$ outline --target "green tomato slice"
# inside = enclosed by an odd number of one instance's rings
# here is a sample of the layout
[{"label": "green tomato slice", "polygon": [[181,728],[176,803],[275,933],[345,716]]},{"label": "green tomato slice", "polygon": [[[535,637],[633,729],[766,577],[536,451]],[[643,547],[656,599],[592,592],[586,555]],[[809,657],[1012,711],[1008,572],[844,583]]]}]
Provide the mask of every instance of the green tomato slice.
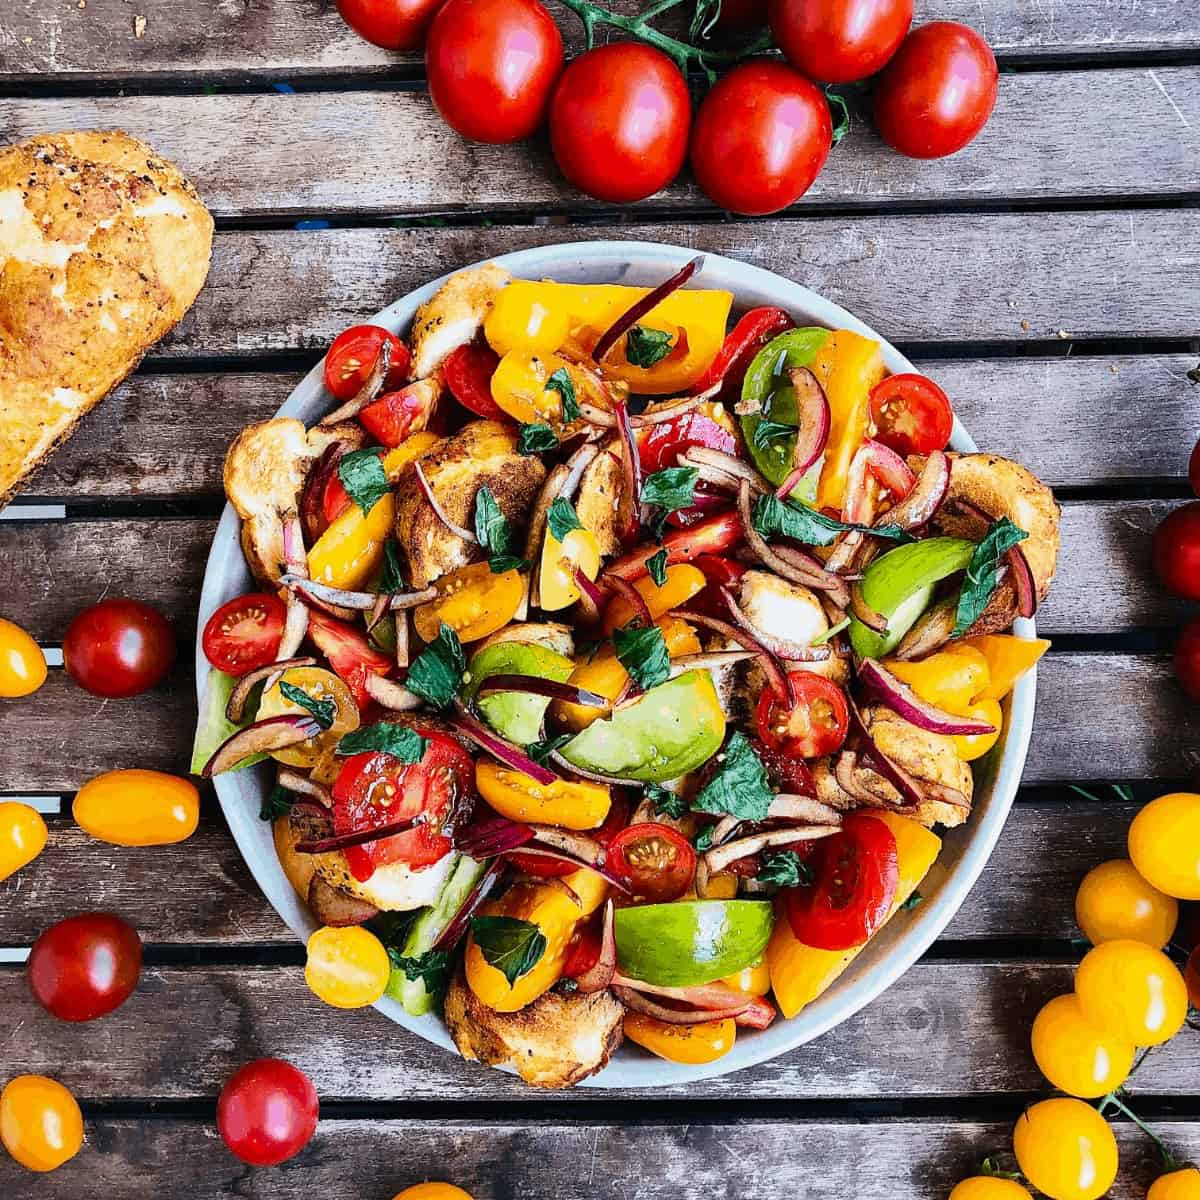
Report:
[{"label": "green tomato slice", "polygon": [[[480,686],[490,675],[513,674],[565,682],[574,670],[574,663],[568,658],[540,644],[511,641],[495,643],[472,656],[468,666],[469,681],[463,700],[469,705],[474,701]],[[540,738],[544,714],[550,702],[547,697],[521,692],[492,692],[480,697],[475,706],[486,721],[498,734],[517,745],[524,746]]]}]

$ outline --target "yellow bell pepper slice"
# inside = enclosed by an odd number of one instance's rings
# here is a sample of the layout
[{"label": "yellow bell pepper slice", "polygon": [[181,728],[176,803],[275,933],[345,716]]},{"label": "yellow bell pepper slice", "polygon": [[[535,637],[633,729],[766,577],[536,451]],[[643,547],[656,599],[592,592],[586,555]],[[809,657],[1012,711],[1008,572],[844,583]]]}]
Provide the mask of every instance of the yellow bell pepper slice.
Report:
[{"label": "yellow bell pepper slice", "polygon": [[963,644],[981,653],[988,664],[990,679],[986,686],[975,695],[978,700],[1000,700],[1010,692],[1018,679],[1038,662],[1052,644],[1049,640],[1036,638],[1029,639],[1006,634],[992,634],[967,639]]},{"label": "yellow bell pepper slice", "polygon": [[397,482],[404,467],[438,445],[441,440],[437,435],[427,431],[419,431],[409,435],[401,445],[387,451],[381,460],[389,483],[393,485]]},{"label": "yellow bell pepper slice", "polygon": [[[681,563],[667,567],[665,583],[656,585],[651,577],[645,576],[635,581],[633,585],[645,601],[652,617],[656,620],[673,609],[678,608],[702,590],[706,582],[705,575],[692,564]],[[614,630],[625,626],[635,615],[633,607],[624,597],[616,596],[609,603],[604,612],[603,628],[605,636],[611,636]]]},{"label": "yellow bell pepper slice", "polygon": [[[780,910],[765,954],[775,998],[783,1015],[789,1019],[823,993],[844,971],[862,950],[862,946],[836,951],[810,947],[797,940],[785,915]],[[887,823],[896,840],[899,872],[899,883],[887,920],[909,899],[936,859],[941,847],[941,839],[930,830],[909,818],[881,810],[871,815]]]},{"label": "yellow bell pepper slice", "polygon": [[630,1011],[624,1016],[624,1033],[628,1039],[661,1058],[668,1061],[690,1065],[700,1065],[717,1061],[732,1049],[736,1040],[736,1024],[732,1018],[687,1025],[672,1024],[644,1014]]},{"label": "yellow bell pepper slice", "polygon": [[319,538],[307,555],[310,578],[341,589],[360,590],[379,567],[382,561],[385,541],[390,535],[394,520],[394,496],[387,492],[365,516],[357,505],[353,504],[334,520]]},{"label": "yellow bell pepper slice", "polygon": [[546,823],[578,831],[595,829],[603,823],[611,807],[611,792],[608,786],[584,780],[573,781],[560,779],[549,785],[543,785],[524,773],[518,772],[482,757],[476,764],[476,786],[483,799],[497,812],[511,820],[526,823]]},{"label": "yellow bell pepper slice", "polygon": [[600,551],[596,538],[589,530],[581,528],[571,531],[561,543],[547,531],[544,539],[539,578],[539,606],[546,611],[557,611],[565,608],[579,600],[581,595],[574,577],[574,568],[578,567],[588,579],[595,580],[600,568]]}]

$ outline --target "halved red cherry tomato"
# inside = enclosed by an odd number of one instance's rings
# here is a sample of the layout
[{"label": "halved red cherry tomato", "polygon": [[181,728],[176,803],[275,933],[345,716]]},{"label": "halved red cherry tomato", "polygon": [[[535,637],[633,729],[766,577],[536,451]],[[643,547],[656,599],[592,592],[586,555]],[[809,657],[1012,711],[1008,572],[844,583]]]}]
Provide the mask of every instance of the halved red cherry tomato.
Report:
[{"label": "halved red cherry tomato", "polygon": [[839,686],[826,678],[809,671],[791,671],[789,675],[793,693],[793,703],[790,708],[783,704],[769,688],[760,693],[756,714],[756,724],[761,738],[767,746],[798,758],[814,758],[834,753],[844,742],[848,728],[849,716],[845,694]]},{"label": "halved red cherry tomato", "polygon": [[887,377],[873,389],[870,399],[871,413],[878,430],[877,439],[901,455],[924,454],[943,449],[949,442],[953,424],[953,410],[947,395],[934,381],[920,374],[904,373]]},{"label": "halved red cherry tomato", "polygon": [[[670,421],[651,426],[638,440],[638,449],[643,475],[678,465],[678,457],[692,446],[707,447],[734,454],[737,444],[734,435],[712,417],[700,412],[687,412]],[[695,490],[696,505],[669,514],[668,522],[678,528],[687,528],[704,518],[714,506],[728,506],[728,500],[703,483],[697,483]]]},{"label": "halved red cherry tomato", "polygon": [[452,850],[452,842],[440,832],[442,818],[451,804],[473,788],[473,763],[469,754],[452,737],[432,731],[418,730],[430,742],[420,763],[406,764],[391,755],[368,751],[347,758],[333,786],[333,823],[336,834],[366,831],[425,814],[429,819],[410,830],[345,850],[346,863],[357,880],[368,880],[378,867],[398,862],[415,869],[435,863]]},{"label": "halved red cherry tomato", "polygon": [[743,380],[747,369],[755,354],[775,336],[794,327],[794,322],[788,313],[779,308],[759,307],[745,313],[726,337],[721,348],[708,369],[692,388],[693,394],[699,394],[720,383],[722,391],[715,397],[730,407],[740,399]]},{"label": "halved red cherry tomato", "polygon": [[725,621],[729,616],[729,610],[720,593],[721,588],[729,588],[736,593],[743,575],[749,569],[746,565],[735,560],[708,554],[702,554],[693,560],[693,564],[704,574],[706,581],[705,587],[688,603],[687,607]]},{"label": "halved red cherry tomato", "polygon": [[496,403],[491,394],[491,380],[500,360],[494,350],[484,342],[477,340],[459,347],[450,354],[442,365],[446,385],[459,403],[473,413],[483,418],[507,422],[512,420]]},{"label": "halved red cherry tomato", "polygon": [[427,422],[434,395],[425,384],[411,384],[398,390],[387,392],[361,410],[358,415],[361,423],[376,440],[389,449],[401,445],[420,420],[422,429]]},{"label": "halved red cherry tomato", "polygon": [[208,619],[202,637],[202,646],[205,656],[214,667],[230,675],[240,676],[276,660],[286,616],[285,604],[273,593],[249,593],[226,602]]},{"label": "halved red cherry tomato", "polygon": [[691,887],[696,867],[696,852],[686,838],[670,826],[656,822],[642,822],[627,827],[614,837],[608,846],[608,863],[610,870],[627,883],[636,897],[656,902],[668,902],[676,899]]},{"label": "halved red cherry tomato", "polygon": [[593,968],[599,960],[602,947],[601,930],[593,920],[579,926],[574,943],[569,949],[563,972],[565,977],[575,979]]},{"label": "halved red cherry tomato", "polygon": [[407,376],[411,359],[407,346],[387,330],[375,325],[355,325],[346,330],[335,339],[326,355],[324,370],[325,387],[339,400],[350,399],[360,390],[373,370],[384,343],[390,343],[392,353],[390,369],[384,383],[385,389],[398,387]]},{"label": "halved red cherry tomato", "polygon": [[838,833],[817,842],[807,860],[814,876],[812,884],[787,889],[783,894],[785,912],[796,938],[808,946],[829,950],[843,950],[864,944],[887,918],[899,881],[896,839],[885,822],[864,812],[854,812],[845,817]]},{"label": "halved red cherry tomato", "polygon": [[[677,530],[667,534],[662,543],[667,552],[667,566],[693,561],[703,555],[720,555],[740,542],[743,536],[739,515],[734,511],[728,511],[708,518],[686,529]],[[608,567],[607,571],[629,581],[633,581],[647,574],[646,560],[649,556],[645,547],[638,547]]]},{"label": "halved red cherry tomato", "polygon": [[773,792],[817,797],[815,780],[811,770],[803,759],[773,748],[756,738],[750,738],[750,743],[762,762],[767,774],[768,782]]},{"label": "halved red cherry tomato", "polygon": [[310,609],[308,635],[322,653],[327,657],[334,672],[347,684],[360,710],[366,708],[371,699],[365,685],[366,677],[371,673],[385,678],[394,668],[394,659],[372,647],[364,632],[317,609]]}]

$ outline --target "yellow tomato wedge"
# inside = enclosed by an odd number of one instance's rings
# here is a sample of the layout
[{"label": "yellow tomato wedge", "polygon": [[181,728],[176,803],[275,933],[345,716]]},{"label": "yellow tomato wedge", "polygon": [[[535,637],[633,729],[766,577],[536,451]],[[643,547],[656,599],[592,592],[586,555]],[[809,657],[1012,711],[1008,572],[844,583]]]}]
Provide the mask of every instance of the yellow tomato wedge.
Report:
[{"label": "yellow tomato wedge", "polygon": [[308,567],[311,579],[347,590],[360,590],[381,564],[386,540],[390,534],[394,520],[394,497],[390,492],[384,495],[365,516],[357,504],[353,504],[334,520],[319,538],[308,554]]},{"label": "yellow tomato wedge", "polygon": [[644,1014],[630,1011],[624,1016],[624,1031],[627,1038],[665,1060],[690,1065],[711,1063],[721,1058],[732,1049],[736,1039],[736,1025],[732,1018],[687,1025],[672,1024]]},{"label": "yellow tomato wedge", "polygon": [[505,353],[493,373],[490,386],[492,398],[503,411],[520,423],[548,423],[558,429],[570,423],[563,410],[563,391],[573,395],[576,402],[608,407],[607,397],[602,393],[595,377],[567,359],[556,354],[538,352],[517,348]]},{"label": "yellow tomato wedge", "polygon": [[594,580],[599,572],[600,552],[595,536],[587,529],[572,530],[561,543],[548,532],[545,536],[540,566],[539,585],[540,607],[546,611],[558,611],[580,600],[580,592],[574,577],[574,568],[578,567],[588,579]]},{"label": "yellow tomato wedge", "polygon": [[[773,992],[783,1015],[789,1019],[824,992],[841,974],[861,951],[862,946],[836,951],[814,948],[801,943],[794,935],[786,915],[779,912],[766,953]],[[881,811],[870,814],[887,823],[896,840],[899,872],[899,883],[887,920],[891,917],[916,889],[939,854],[942,839],[914,820],[890,812]]]},{"label": "yellow tomato wedge", "polygon": [[960,712],[954,714],[976,720],[985,721],[992,726],[992,732],[966,735],[954,735],[952,739],[959,758],[964,761],[969,762],[980,758],[989,751],[999,738],[1003,724],[1003,713],[999,702],[991,699],[981,699],[967,706]]},{"label": "yellow tomato wedge", "polygon": [[272,757],[290,766],[311,767],[330,755],[342,735],[358,728],[360,721],[358,708],[346,684],[334,672],[318,667],[298,667],[287,670],[276,684],[262,695],[257,719],[287,714],[308,716],[308,710],[285,696],[280,688],[285,683],[299,689],[315,700],[332,700],[335,705],[334,719],[331,727],[301,743],[272,752]]},{"label": "yellow tomato wedge", "polygon": [[[649,575],[637,580],[633,585],[646,602],[652,616],[656,620],[673,609],[679,608],[702,590],[706,582],[703,573],[694,565],[683,563],[667,567],[665,583],[657,585]],[[618,595],[611,600],[605,609],[603,627],[605,636],[611,636],[613,631],[626,625],[635,615],[632,605],[625,598]]]},{"label": "yellow tomato wedge", "polygon": [[401,445],[387,451],[381,460],[389,483],[393,485],[397,482],[404,467],[419,458],[443,440],[429,431],[418,431],[409,435]]},{"label": "yellow tomato wedge", "polygon": [[476,785],[481,796],[497,812],[511,820],[529,823],[547,823],[578,831],[594,829],[603,823],[611,806],[611,791],[606,785],[581,780],[575,781],[560,779],[549,785],[540,784],[529,776],[505,767],[485,757],[476,762]]},{"label": "yellow tomato wedge", "polygon": [[525,584],[520,572],[515,569],[495,574],[486,561],[468,565],[442,577],[433,584],[439,593],[439,597],[415,609],[413,613],[415,630],[424,641],[431,642],[436,638],[443,623],[449,626],[464,643],[481,639],[501,629],[513,619],[524,596]]},{"label": "yellow tomato wedge", "polygon": [[734,974],[723,978],[720,982],[734,990],[750,996],[762,996],[767,994],[771,988],[769,969],[765,960],[746,967]]},{"label": "yellow tomato wedge", "polygon": [[1027,639],[1008,634],[983,635],[968,639],[962,644],[981,653],[988,664],[989,680],[985,688],[976,695],[977,699],[1000,700],[1010,692],[1018,679],[1036,664],[1051,646],[1050,640],[1037,638]]}]

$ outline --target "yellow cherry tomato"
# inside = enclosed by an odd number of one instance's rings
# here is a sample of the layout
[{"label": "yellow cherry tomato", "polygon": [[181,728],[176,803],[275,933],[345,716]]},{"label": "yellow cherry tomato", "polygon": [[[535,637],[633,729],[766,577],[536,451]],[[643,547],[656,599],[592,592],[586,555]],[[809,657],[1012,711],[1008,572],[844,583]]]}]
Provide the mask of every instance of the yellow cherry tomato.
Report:
[{"label": "yellow cherry tomato", "polygon": [[377,501],[367,515],[354,503],[337,517],[321,535],[308,554],[308,567],[311,578],[334,587],[351,590],[360,589],[379,568],[383,560],[385,544],[393,529],[395,508],[393,494],[388,492]]},{"label": "yellow cherry tomato", "polygon": [[516,569],[494,574],[487,562],[480,562],[466,566],[441,577],[433,585],[439,593],[439,597],[415,609],[413,613],[415,630],[424,641],[431,642],[436,638],[443,623],[449,626],[464,643],[481,639],[501,629],[513,619],[525,595],[525,581]]},{"label": "yellow cherry tomato", "polygon": [[1095,1108],[1078,1099],[1056,1098],[1031,1105],[1018,1120],[1014,1129],[1013,1146],[1020,1170],[1033,1186],[1053,1200],[1097,1200],[1110,1188],[1116,1177],[1118,1162],[1117,1144],[1111,1128]]},{"label": "yellow cherry tomato", "polygon": [[527,775],[481,757],[476,764],[476,785],[482,798],[500,814],[514,821],[544,823],[578,831],[594,829],[603,823],[611,806],[611,793],[608,786],[584,780],[575,781],[560,779],[549,785],[543,785]]},{"label": "yellow cherry tomato", "polygon": [[546,611],[558,611],[580,600],[580,592],[573,572],[577,566],[588,579],[594,580],[599,572],[600,552],[596,538],[589,530],[581,528],[571,531],[561,543],[549,531],[545,534],[539,572],[539,593],[540,607]]},{"label": "yellow cherry tomato", "polygon": [[989,634],[964,640],[960,645],[978,650],[985,657],[989,671],[989,681],[983,692],[977,695],[976,699],[1002,700],[1012,689],[1017,680],[1036,664],[1050,647],[1050,641],[1036,638],[1028,639],[1008,634]]},{"label": "yellow cherry tomato", "polygon": [[333,1007],[344,1009],[360,1008],[374,1003],[384,994],[390,974],[390,963],[387,952],[379,938],[362,926],[349,926],[339,928],[323,927],[314,932],[307,943],[306,982],[316,996]]},{"label": "yellow cherry tomato", "polygon": [[624,1031],[627,1038],[658,1056],[672,1062],[693,1065],[711,1063],[723,1057],[732,1049],[736,1038],[736,1025],[732,1018],[689,1025],[675,1025],[638,1012],[627,1012],[624,1019]]},{"label": "yellow cherry tomato", "polygon": [[[667,567],[665,583],[658,585],[648,575],[636,581],[633,586],[641,595],[655,620],[672,610],[681,607],[705,586],[706,580],[702,572],[691,564],[682,563]],[[616,596],[608,603],[604,613],[603,628],[605,636],[611,636],[614,630],[625,626],[635,615],[632,605],[624,597]]]},{"label": "yellow cherry tomato", "polygon": [[393,1200],[474,1200],[470,1194],[454,1185],[441,1182],[427,1182],[410,1187],[397,1195]]},{"label": "yellow cherry tomato", "polygon": [[286,670],[277,684],[263,694],[258,711],[258,719],[287,714],[306,715],[309,710],[286,697],[281,690],[284,682],[299,689],[315,700],[332,700],[335,705],[335,716],[330,728],[303,742],[272,753],[272,757],[288,765],[306,767],[314,765],[332,751],[343,734],[357,729],[360,721],[357,705],[345,683],[331,671],[316,667],[299,667]]},{"label": "yellow cherry tomato", "polygon": [[1075,994],[1066,994],[1054,998],[1041,1009],[1034,1021],[1031,1034],[1032,1051],[1038,1067],[1053,1086],[1070,1095],[1082,1098],[1098,1098],[1121,1086],[1131,1070],[1136,1051],[1135,1045],[1112,1036],[1088,1021]]},{"label": "yellow cherry tomato", "polygon": [[79,1105],[70,1091],[57,1081],[38,1075],[23,1075],[12,1079],[0,1093],[0,1140],[13,1159],[34,1172],[48,1172],[56,1169],[77,1154],[83,1143],[83,1122]]},{"label": "yellow cherry tomato", "polygon": [[723,978],[720,982],[738,992],[754,997],[766,995],[770,990],[771,986],[769,970],[765,958],[758,963],[748,966],[736,973]]},{"label": "yellow cherry tomato", "polygon": [[979,650],[960,643],[916,661],[884,660],[885,668],[911,687],[918,696],[927,703],[956,715],[964,715],[973,702],[988,690],[990,675],[987,660]]},{"label": "yellow cherry tomato", "polygon": [[1147,1200],[1200,1200],[1200,1168],[1188,1166],[1160,1176],[1153,1182],[1147,1194]]},{"label": "yellow cherry tomato", "polygon": [[73,804],[73,815],[77,824],[94,839],[121,846],[148,846],[172,844],[184,841],[196,831],[199,819],[199,793],[195,786],[185,779],[152,770],[129,769],[109,772],[93,778],[79,790]]},{"label": "yellow cherry tomato", "polygon": [[948,1200],[1032,1200],[1031,1193],[1017,1181],[993,1176],[976,1176],[960,1181],[952,1190]]},{"label": "yellow cherry tomato", "polygon": [[4,880],[32,862],[42,852],[47,842],[47,827],[41,814],[29,805],[14,801],[0,802],[0,881]]},{"label": "yellow cherry tomato", "polygon": [[0,617],[0,698],[14,698],[26,696],[38,690],[47,678],[47,668],[44,653],[32,637],[16,624]]},{"label": "yellow cherry tomato", "polygon": [[1093,1024],[1114,1036],[1139,1046],[1155,1045],[1168,1040],[1181,1028],[1187,1015],[1188,995],[1182,974],[1170,959],[1159,950],[1139,942],[1125,939],[1105,942],[1089,951],[1080,964],[1075,976],[1075,990],[1086,1018]]},{"label": "yellow cherry tomato", "polygon": [[1135,940],[1161,950],[1170,940],[1178,921],[1178,902],[1147,883],[1128,859],[1116,859],[1099,864],[1085,876],[1076,895],[1075,908],[1077,922],[1085,937],[1094,945],[1117,939]]},{"label": "yellow cherry tomato", "polygon": [[973,702],[957,715],[988,722],[993,727],[992,732],[969,735],[956,735],[952,738],[959,758],[964,761],[972,761],[981,757],[989,751],[999,738],[1003,724],[1003,714],[999,702],[991,699],[984,699]]},{"label": "yellow cherry tomato", "polygon": [[1132,821],[1128,836],[1129,854],[1136,868],[1149,883],[1167,895],[1186,900],[1200,900],[1200,793],[1171,793],[1159,797],[1145,806]]}]

